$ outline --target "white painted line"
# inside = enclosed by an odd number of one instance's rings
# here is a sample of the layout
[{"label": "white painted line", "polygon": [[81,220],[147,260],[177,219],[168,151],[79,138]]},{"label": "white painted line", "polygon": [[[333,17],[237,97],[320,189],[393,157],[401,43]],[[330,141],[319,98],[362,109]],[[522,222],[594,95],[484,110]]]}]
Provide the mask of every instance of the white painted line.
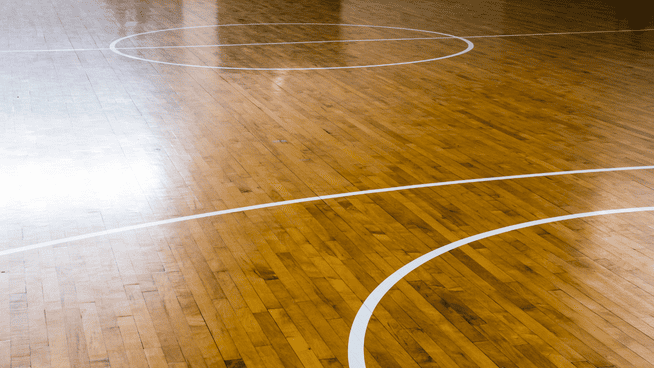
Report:
[{"label": "white painted line", "polygon": [[[160,64],[208,69],[233,70],[283,71],[300,70],[325,70],[352,69],[407,65],[435,61],[455,57],[471,51],[474,47],[473,43],[463,38],[439,32],[430,31],[399,27],[347,24],[307,23],[254,23],[252,24],[237,24],[184,27],[158,30],[135,34],[123,37],[114,41],[110,45],[110,50],[119,55],[136,60]],[[122,48],[117,47],[118,43],[135,37],[170,31],[204,28],[232,27],[239,26],[261,26],[263,25],[267,26],[274,25],[278,26],[282,25],[327,26],[354,27],[387,29],[408,31],[438,35],[460,40],[467,44],[467,48],[459,52],[440,57],[410,61],[393,63],[346,66],[304,67],[289,68],[277,67],[279,68],[235,67],[203,65],[175,63],[143,58],[121,52]]]},{"label": "white painted line", "polygon": [[320,196],[321,200],[346,197],[350,196],[371,194],[395,191],[433,187],[455,185],[474,183],[494,181],[511,180],[529,178],[581,174],[639,170],[649,170],[654,169],[654,166],[645,166],[627,167],[594,169],[554,172],[527,174],[485,178],[471,179],[443,182],[420,184],[397,187],[385,188],[330,195]]},{"label": "white painted line", "polygon": [[220,44],[180,46],[151,46],[129,47],[118,47],[117,50],[131,50],[154,49],[164,49],[187,48],[200,48],[217,47],[221,48],[228,47],[258,46],[285,45],[308,44],[342,43],[367,42],[399,41],[418,40],[435,40],[452,39],[452,37],[417,37],[415,38],[401,38],[379,39],[365,39],[343,40],[330,40],[308,41],[271,42],[267,43],[253,43],[231,44]]},{"label": "white painted line", "polygon": [[364,343],[367,327],[374,310],[384,296],[394,285],[411,272],[431,260],[445,253],[464,245],[487,238],[512,231],[549,223],[596,216],[639,212],[654,211],[654,207],[640,207],[589,212],[555,217],[527,222],[489,231],[462,239],[425,254],[407,264],[393,273],[373,290],[363,304],[356,315],[350,332],[348,346],[348,362],[350,368],[365,368]]},{"label": "white painted line", "polygon": [[[307,41],[296,41],[272,43],[256,43],[234,44],[196,45],[170,46],[119,47],[115,47],[118,50],[155,49],[182,48],[222,47],[235,46],[255,46],[276,45],[291,44],[314,43],[352,42],[389,41],[416,40],[436,40],[449,39],[453,37],[419,37],[417,38],[377,39],[343,40]],[[639,29],[637,30],[616,30],[594,31],[563,32],[555,33],[512,34],[492,35],[459,36],[464,39],[473,38],[489,38],[522,37],[551,36],[560,35],[575,35],[605,33],[645,32],[654,31],[654,29]],[[66,49],[51,49],[29,50],[0,50],[0,53],[36,53],[59,52],[98,51],[109,51],[112,49],[108,47],[106,48]],[[281,23],[270,23],[267,25],[279,24]],[[296,23],[299,24],[307,24],[305,23]]]},{"label": "white painted line", "polygon": [[475,183],[508,180],[566,175],[612,172],[642,170],[653,170],[654,166],[644,166],[594,169],[540,173],[461,180],[411,185],[351,192],[297,199],[249,206],[169,219],[113,229],[96,232],[39,243],[27,246],[8,249],[0,252],[0,257],[9,255],[66,243],[74,241],[87,239],[134,230],[182,222],[198,219],[248,211],[253,210],[276,207],[294,204],[364,195],[406,190]]},{"label": "white painted line", "polygon": [[82,49],[57,49],[23,50],[0,50],[0,53],[38,53],[57,52],[61,52],[96,51],[106,51],[111,50],[108,48],[86,48]]},{"label": "white painted line", "polygon": [[637,32],[654,31],[654,29],[642,29],[638,30],[615,30],[593,31],[564,32],[552,33],[543,33],[521,34],[490,35],[474,36],[466,36],[463,38],[491,38],[514,37],[529,37],[546,36],[569,35],[595,34],[608,33],[614,33]]},{"label": "white painted line", "polygon": [[[300,44],[346,43],[365,42],[399,41],[422,40],[435,40],[452,39],[452,37],[409,37],[405,38],[373,39],[331,40],[303,41],[274,42],[262,43],[221,44],[195,45],[179,45],[157,46],[116,47],[117,50],[121,50],[174,49],[199,48],[220,47],[218,48],[231,47],[258,46],[291,45]],[[88,48],[86,49],[48,49],[26,50],[0,50],[0,53],[35,53],[58,52],[96,51],[108,51],[112,49],[108,48]]]},{"label": "white painted line", "polygon": [[[454,38],[453,37],[409,37],[405,38],[373,39],[334,40],[302,41],[275,42],[263,43],[222,44],[198,45],[164,46],[119,47],[115,49],[122,50],[158,49],[193,48],[226,47],[238,46],[236,47],[250,46],[292,45],[301,44],[345,43],[396,41],[429,40],[441,40]],[[548,33],[520,34],[498,35],[459,36],[464,39],[475,38],[491,38],[514,37],[530,37],[543,36],[566,35],[592,34],[603,33],[637,32],[640,31],[654,31],[654,29],[645,29],[643,30],[620,30],[598,31],[576,32]],[[87,49],[90,50],[110,50],[107,48],[103,49]]]}]

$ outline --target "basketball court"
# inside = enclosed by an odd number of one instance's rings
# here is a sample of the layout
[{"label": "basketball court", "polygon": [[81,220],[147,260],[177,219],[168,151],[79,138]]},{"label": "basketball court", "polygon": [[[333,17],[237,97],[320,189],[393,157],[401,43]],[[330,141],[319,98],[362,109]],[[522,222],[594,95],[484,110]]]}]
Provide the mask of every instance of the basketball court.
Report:
[{"label": "basketball court", "polygon": [[559,368],[654,367],[654,12],[649,4],[608,0],[297,0],[4,0],[0,8],[0,367],[306,367],[397,368],[402,367]]}]

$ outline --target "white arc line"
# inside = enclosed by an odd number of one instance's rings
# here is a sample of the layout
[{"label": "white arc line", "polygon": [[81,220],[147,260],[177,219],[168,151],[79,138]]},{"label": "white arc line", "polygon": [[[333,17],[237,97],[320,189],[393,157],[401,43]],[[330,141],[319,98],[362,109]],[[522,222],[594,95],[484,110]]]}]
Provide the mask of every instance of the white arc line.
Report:
[{"label": "white arc line", "polygon": [[198,219],[267,208],[317,201],[363,195],[415,189],[455,185],[485,182],[566,175],[642,170],[653,170],[654,166],[644,166],[594,169],[541,173],[471,179],[421,184],[359,191],[312,197],[248,206],[168,219],[96,232],[39,243],[31,245],[0,251],[0,257],[75,241],[135,230],[188,221]]},{"label": "white arc line", "polygon": [[368,324],[374,310],[386,293],[403,278],[411,272],[429,261],[445,253],[464,245],[493,236],[525,228],[549,223],[595,216],[628,213],[654,211],[654,207],[638,207],[634,208],[616,209],[581,213],[531,221],[489,231],[462,239],[432,251],[410,262],[393,273],[375,288],[364,302],[356,315],[350,332],[348,344],[348,362],[350,368],[365,368],[364,341]]}]

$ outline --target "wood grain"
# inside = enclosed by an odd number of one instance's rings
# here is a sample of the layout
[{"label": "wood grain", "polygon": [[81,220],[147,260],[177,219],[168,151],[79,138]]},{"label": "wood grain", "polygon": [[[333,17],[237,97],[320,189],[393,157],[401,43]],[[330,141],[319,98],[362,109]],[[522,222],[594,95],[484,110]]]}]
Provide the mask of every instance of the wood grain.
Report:
[{"label": "wood grain", "polygon": [[[6,0],[0,6],[0,251],[160,220],[279,201],[416,184],[535,173],[651,165],[654,160],[654,12],[649,5],[630,1],[474,0],[428,1],[303,1],[105,0],[45,2]],[[349,367],[347,348],[351,325],[364,300],[388,275],[419,256],[468,236],[519,223],[569,214],[654,205],[654,170],[646,169],[491,181],[340,197],[232,213],[76,240],[0,257],[0,367],[221,367],[226,368]],[[366,367],[510,367],[559,368],[654,367],[654,214],[643,212],[564,221],[514,231],[474,242],[433,259],[405,277],[383,297],[366,329],[365,350]],[[463,42],[414,29],[469,37],[475,48],[466,54],[435,61],[402,64],[454,54],[468,46]],[[116,45],[127,55],[184,66],[134,60],[112,52],[108,45],[119,38],[156,30],[169,30],[131,37]],[[376,68],[358,67],[388,63],[400,65]]]}]

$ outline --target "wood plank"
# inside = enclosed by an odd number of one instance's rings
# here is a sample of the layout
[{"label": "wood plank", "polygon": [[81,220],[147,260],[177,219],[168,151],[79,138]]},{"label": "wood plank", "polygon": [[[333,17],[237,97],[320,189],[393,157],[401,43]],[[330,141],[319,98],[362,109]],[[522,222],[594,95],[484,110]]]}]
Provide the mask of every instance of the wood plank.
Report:
[{"label": "wood plank", "polygon": [[[513,175],[648,165],[653,161],[654,115],[651,6],[614,0],[568,1],[451,0],[447,2],[310,0],[292,4],[284,0],[164,1],[86,1],[84,8],[69,0],[47,3],[4,0],[0,9],[0,199],[0,366],[61,367],[349,367],[349,335],[355,316],[371,293],[391,274],[420,256],[467,237],[521,223],[563,215],[653,205],[654,169],[508,178]],[[369,368],[438,367],[654,367],[654,271],[652,214],[642,212],[557,222],[492,236],[443,254],[410,272],[382,298],[365,330],[364,357]],[[442,34],[465,36],[475,47],[465,54],[434,60],[466,49],[466,42]],[[112,51],[108,45],[127,36],[115,45],[124,54],[150,59],[138,61]],[[309,202],[243,208],[311,197]],[[439,184],[420,188],[392,188],[415,184]]]}]

